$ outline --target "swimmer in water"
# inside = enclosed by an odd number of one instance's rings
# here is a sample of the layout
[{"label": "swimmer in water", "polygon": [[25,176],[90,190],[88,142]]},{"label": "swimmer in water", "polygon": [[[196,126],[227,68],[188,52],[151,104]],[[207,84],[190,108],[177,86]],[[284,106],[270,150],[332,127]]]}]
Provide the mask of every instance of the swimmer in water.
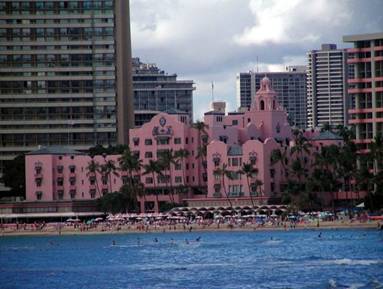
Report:
[{"label": "swimmer in water", "polygon": [[189,242],[186,238],[185,240],[185,243],[188,244],[189,244]]},{"label": "swimmer in water", "polygon": [[154,238],[154,242],[157,243],[158,243],[158,238],[156,238],[158,237]]},{"label": "swimmer in water", "polygon": [[318,236],[318,238],[321,238],[322,232],[320,232]]},{"label": "swimmer in water", "polygon": [[116,241],[114,239],[112,242],[112,246],[115,246],[116,245]]},{"label": "swimmer in water", "polygon": [[202,239],[201,238],[200,236],[196,238],[196,242],[198,242]]}]

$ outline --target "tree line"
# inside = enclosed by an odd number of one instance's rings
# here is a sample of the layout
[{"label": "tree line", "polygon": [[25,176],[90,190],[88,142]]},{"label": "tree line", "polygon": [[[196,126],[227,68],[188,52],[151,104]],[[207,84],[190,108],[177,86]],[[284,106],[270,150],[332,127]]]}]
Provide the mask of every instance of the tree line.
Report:
[{"label": "tree line", "polygon": [[[383,204],[383,144],[381,135],[377,135],[370,144],[369,150],[361,152],[353,140],[355,136],[353,131],[343,126],[338,126],[335,130],[343,140],[342,145],[321,146],[319,150],[315,150],[310,142],[301,130],[293,130],[294,147],[289,148],[287,144],[272,152],[270,160],[271,166],[279,165],[281,172],[285,179],[282,191],[281,203],[290,204],[293,208],[307,210],[317,210],[322,209],[324,205],[320,194],[326,192],[331,194],[332,208],[335,214],[336,206],[335,201],[338,192],[346,193],[344,204],[337,204],[346,208],[350,211],[352,203],[347,200],[352,199],[351,193],[357,194],[357,200],[360,192],[366,192],[367,196],[364,199],[365,206],[372,211],[382,208]],[[332,127],[324,126],[321,131],[332,131]]]}]

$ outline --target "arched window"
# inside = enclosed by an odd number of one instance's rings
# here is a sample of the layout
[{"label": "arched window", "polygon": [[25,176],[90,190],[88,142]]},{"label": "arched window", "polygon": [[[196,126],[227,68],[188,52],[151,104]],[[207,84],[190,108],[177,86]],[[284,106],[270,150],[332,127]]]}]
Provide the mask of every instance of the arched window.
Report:
[{"label": "arched window", "polygon": [[265,105],[263,100],[261,100],[260,103],[260,110],[264,110],[265,109]]}]

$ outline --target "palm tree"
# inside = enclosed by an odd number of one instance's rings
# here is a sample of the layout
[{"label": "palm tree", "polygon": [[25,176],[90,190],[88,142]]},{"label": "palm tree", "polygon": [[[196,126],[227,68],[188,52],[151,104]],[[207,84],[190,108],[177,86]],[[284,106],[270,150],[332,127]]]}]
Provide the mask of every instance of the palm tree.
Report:
[{"label": "palm tree", "polygon": [[324,123],[321,129],[321,132],[330,131],[331,133],[332,129],[332,125],[330,123],[326,122],[327,123]]},{"label": "palm tree", "polygon": [[99,196],[101,197],[99,186],[98,187],[97,172],[99,171],[100,165],[98,162],[94,161],[93,157],[92,156],[92,160],[89,162],[87,168],[86,166],[86,171],[87,171],[86,175],[90,180],[93,176],[95,178],[96,188],[96,190]]},{"label": "palm tree", "polygon": [[176,163],[181,162],[182,162],[182,169],[181,167],[183,174],[183,182],[184,186],[186,186],[185,177],[185,160],[189,157],[190,153],[187,149],[180,149],[174,152],[175,160]]},{"label": "palm tree", "polygon": [[139,159],[137,155],[132,154],[132,153],[129,148],[127,148],[118,160],[119,161],[120,169],[128,174],[128,179],[131,184],[133,184],[134,180],[134,175],[135,175],[140,172],[140,171],[142,167],[142,160]]},{"label": "palm tree", "polygon": [[157,173],[157,176],[161,177],[163,176],[162,171],[162,167],[158,161],[150,160],[149,159],[149,163],[144,165],[144,170],[143,175],[151,174],[152,176],[154,192],[155,193],[157,205],[159,210],[158,190],[157,186],[156,185],[156,180],[155,178]]},{"label": "palm tree", "polygon": [[192,126],[194,126],[192,127],[198,130],[199,134],[199,139],[201,139],[201,136],[204,135],[208,135],[207,131],[206,130],[208,127],[208,125],[201,121],[199,121],[195,122]]},{"label": "palm tree", "polygon": [[[204,173],[206,173],[205,169],[205,165],[207,152],[207,143],[208,133],[206,130],[208,127],[208,125],[201,121],[197,121],[197,122],[193,124],[193,128],[197,129],[198,133],[198,145],[196,157],[197,159],[201,159],[202,164]],[[200,179],[201,181],[201,176],[198,178],[199,182],[199,186],[201,186]],[[201,138],[204,137],[204,139]]]},{"label": "palm tree", "polygon": [[301,157],[303,153],[310,154],[310,147],[312,146],[308,141],[306,137],[304,136],[302,131],[298,130],[294,130],[293,133],[295,144],[291,149],[291,155],[292,155],[296,153],[299,158]]},{"label": "palm tree", "polygon": [[252,205],[254,207],[255,205],[253,200],[253,196],[251,187],[250,183],[250,179],[255,178],[258,173],[258,169],[254,167],[253,166],[251,163],[243,163],[241,170],[238,172],[246,176],[249,193]]},{"label": "palm tree", "polygon": [[106,156],[103,158],[105,159],[105,163],[101,165],[99,170],[102,176],[107,178],[109,183],[109,192],[112,192],[112,178],[111,180],[112,175],[119,176],[116,165],[115,166],[115,161],[111,160],[106,160]]},{"label": "palm tree", "polygon": [[[129,148],[126,148],[123,153],[119,159],[120,170],[127,172],[128,181],[131,192],[134,196],[137,196],[137,183],[134,178],[140,171],[142,166],[142,160],[139,159],[137,155],[132,154],[132,153]],[[129,190],[124,190],[125,192],[129,192]]]},{"label": "palm tree", "polygon": [[373,163],[373,171],[374,175],[378,174],[381,169],[383,169],[383,139],[382,135],[378,134],[371,143],[370,148],[370,158]]},{"label": "palm tree", "polygon": [[[205,144],[203,144],[197,148],[197,152],[196,159],[201,159],[202,166],[203,168],[202,175],[198,178],[199,182],[199,186],[201,187],[201,180],[204,173],[206,174],[206,168],[205,170],[206,165],[207,151],[207,145]],[[206,193],[207,195],[207,190]]]},{"label": "palm tree", "polygon": [[280,149],[274,149],[271,154],[270,158],[270,162],[271,166],[273,166],[278,163],[280,163],[284,173],[287,171],[286,164],[288,160],[287,155],[287,148],[285,147],[282,152]]},{"label": "palm tree", "polygon": [[176,159],[173,153],[172,149],[164,151],[160,154],[159,159],[159,163],[164,170],[165,172],[165,176],[167,175],[166,172],[169,172],[169,178],[165,177],[166,183],[170,183],[170,193],[171,201],[175,206],[175,201],[173,193],[172,171],[172,164],[176,164]]},{"label": "palm tree", "polygon": [[314,153],[314,169],[312,172],[311,176],[308,180],[308,185],[306,185],[306,191],[310,186],[310,182],[313,189],[319,192],[330,192],[332,196],[332,204],[334,216],[336,214],[335,205],[335,194],[338,188],[338,173],[340,172],[338,160],[339,150],[337,146],[333,145],[326,147],[322,147],[320,152]]},{"label": "palm tree", "polygon": [[227,164],[223,164],[221,169],[220,167],[219,167],[214,170],[213,173],[215,176],[219,176],[220,177],[221,185],[222,186],[227,200],[230,205],[231,208],[233,208],[232,203],[227,193],[225,183],[225,178],[232,179],[232,171],[228,170],[227,168]]}]

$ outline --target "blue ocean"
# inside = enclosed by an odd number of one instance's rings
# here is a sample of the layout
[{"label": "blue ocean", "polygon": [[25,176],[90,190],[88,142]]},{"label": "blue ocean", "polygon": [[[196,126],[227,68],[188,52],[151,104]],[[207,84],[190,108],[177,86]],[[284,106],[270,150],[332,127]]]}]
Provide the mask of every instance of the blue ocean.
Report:
[{"label": "blue ocean", "polygon": [[124,234],[104,235],[14,237],[0,237],[0,288],[4,289],[19,288],[24,289],[57,288],[94,288],[126,289],[161,288],[165,289],[176,288],[314,288],[383,288],[383,232],[376,230],[309,230],[257,232],[213,232]]}]

